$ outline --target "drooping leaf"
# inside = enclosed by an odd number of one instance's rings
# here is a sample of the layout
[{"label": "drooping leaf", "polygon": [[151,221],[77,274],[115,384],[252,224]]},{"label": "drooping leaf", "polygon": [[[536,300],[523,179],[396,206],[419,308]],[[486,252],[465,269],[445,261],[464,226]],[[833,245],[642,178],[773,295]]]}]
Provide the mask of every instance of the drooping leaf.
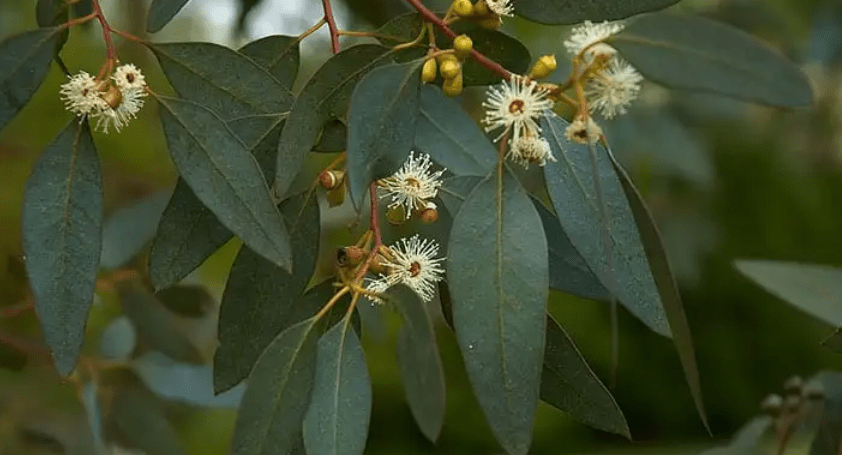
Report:
[{"label": "drooping leaf", "polygon": [[293,197],[280,206],[290,235],[295,267],[292,274],[268,261],[248,248],[242,248],[234,261],[222,299],[219,318],[218,336],[220,344],[215,354],[214,375],[215,390],[220,391],[232,387],[246,377],[260,354],[279,333],[293,324],[313,316],[330,297],[319,291],[317,300],[303,297],[305,288],[313,272],[319,245],[319,210],[315,195],[304,194]]},{"label": "drooping leaf", "polygon": [[26,256],[26,268],[35,301],[35,307],[47,345],[51,348],[56,368],[63,377],[72,371],[81,348],[87,315],[94,296],[96,275],[100,257],[102,229],[102,181],[100,164],[87,122],[70,122],[46,149],[36,163],[24,189],[22,221],[23,246]]},{"label": "drooping leaf", "polygon": [[41,28],[10,37],[0,43],[0,130],[27,104],[46,76],[53,58],[55,50],[61,38],[62,28]]},{"label": "drooping leaf", "polygon": [[494,434],[509,454],[525,454],[530,445],[535,410],[537,406],[543,358],[548,277],[547,245],[540,219],[526,192],[510,172],[501,168],[478,185],[467,198],[455,218],[449,242],[447,276],[453,301],[453,319],[458,342],[472,386]]},{"label": "drooping leaf", "polygon": [[[169,286],[181,280],[202,263],[214,252],[231,239],[232,233],[217,220],[216,215],[201,202],[183,179],[179,179],[161,218],[151,250],[149,261],[150,278],[154,288],[159,289]],[[279,115],[258,115],[234,119],[227,123],[232,131],[250,150],[260,166],[264,176],[272,175],[274,171],[274,154],[283,123]]]},{"label": "drooping leaf", "polygon": [[351,327],[349,315],[326,333],[318,342],[315,373],[310,402],[304,417],[303,426],[304,445],[308,454],[362,455],[367,438],[372,402],[372,391],[363,350],[356,332]]},{"label": "drooping leaf", "polygon": [[267,71],[286,88],[291,91],[298,73],[300,58],[299,40],[295,37],[279,35],[270,35],[247,44],[239,49],[240,53],[250,58]]},{"label": "drooping leaf", "polygon": [[491,143],[456,101],[443,95],[440,89],[432,85],[425,85],[421,87],[420,102],[420,110],[417,120],[414,144],[421,151],[430,155],[433,160],[457,175],[473,175],[482,176],[487,175],[496,162],[497,154]]},{"label": "drooping leaf", "polygon": [[[467,34],[472,40],[472,47],[490,59],[500,64],[505,68],[517,74],[524,74],[528,71],[531,60],[529,50],[518,40],[499,31],[486,30],[475,23],[462,21],[453,23],[451,27],[456,34]],[[378,29],[379,39],[386,44],[394,45],[401,41],[412,41],[417,37],[425,23],[419,13],[407,13],[395,17]],[[462,61],[463,81],[464,86],[483,85],[489,85],[499,83],[502,79],[500,75],[491,71],[470,57]],[[438,32],[436,43],[439,49],[452,48],[452,40]]]},{"label": "drooping leaf", "polygon": [[806,106],[812,103],[812,93],[808,80],[801,70],[790,61],[746,33],[730,26],[697,16],[681,16],[664,13],[642,16],[608,41],[647,78],[669,87],[710,92],[775,106],[790,107]]},{"label": "drooping leaf", "polygon": [[419,93],[421,60],[407,63],[384,65],[369,72],[358,84],[351,97],[348,118],[348,145],[346,165],[347,173],[346,182],[352,202],[358,209],[371,181],[392,175],[405,162],[413,144],[420,100]]},{"label": "drooping leaf", "polygon": [[318,321],[314,319],[307,319],[284,330],[270,343],[258,360],[250,376],[237,419],[232,444],[232,455],[284,455],[292,453],[308,407],[317,367],[317,344],[320,331],[315,328]]},{"label": "drooping leaf", "polygon": [[776,261],[742,259],[734,261],[737,270],[771,293],[799,309],[833,326],[842,326],[842,269],[821,265]]},{"label": "drooping leaf", "polygon": [[541,218],[548,242],[549,271],[550,287],[565,292],[582,297],[597,300],[610,300],[611,294],[601,283],[572,244],[564,231],[555,215],[548,210],[541,202],[534,199],[532,201]]},{"label": "drooping leaf", "polygon": [[105,223],[102,236],[102,250],[100,262],[101,267],[111,269],[123,266],[145,246],[155,235],[161,216],[169,197],[167,193],[158,193],[120,210],[113,214]]},{"label": "drooping leaf", "polygon": [[402,378],[408,404],[417,424],[427,438],[435,442],[439,436],[445,415],[445,383],[442,364],[438,351],[433,323],[429,312],[425,307],[425,303],[420,300],[414,292],[404,286],[400,286],[389,290],[389,297],[395,298],[395,304],[404,322],[398,334],[397,349]]},{"label": "drooping leaf", "polygon": [[158,96],[161,107],[161,120],[171,156],[181,176],[188,184],[197,198],[216,215],[220,222],[242,239],[244,243],[271,261],[287,269],[292,269],[292,256],[289,244],[289,236],[256,160],[222,121],[209,110],[191,102]]},{"label": "drooping leaf", "polygon": [[215,305],[214,299],[205,287],[194,285],[177,285],[159,290],[155,294],[155,298],[170,311],[182,317],[199,318],[204,316],[214,309]]},{"label": "drooping leaf", "polygon": [[235,388],[221,394],[215,394],[212,385],[212,367],[207,364],[198,365],[178,362],[157,351],[150,351],[131,361],[132,369],[143,381],[147,388],[162,399],[195,405],[222,408],[236,409],[241,401],[245,386]]},{"label": "drooping leaf", "polygon": [[192,42],[190,43],[174,43],[148,44],[149,48],[155,53],[169,81],[181,97],[207,107],[224,120],[258,114],[274,114],[288,111],[294,99],[290,91],[257,63],[233,50],[216,44]]},{"label": "drooping leaf", "polygon": [[[543,168],[548,190],[561,226],[573,245],[607,290],[614,292],[619,302],[652,330],[664,336],[670,336],[670,329],[657,287],[649,267],[635,221],[621,185],[605,149],[595,146],[596,168],[605,205],[604,209],[605,221],[599,206],[591,152],[588,146],[569,142],[564,134],[568,122],[549,111],[541,122],[543,132],[557,161],[549,163]],[[603,224],[608,236],[603,236]]]},{"label": "drooping leaf", "polygon": [[147,19],[147,31],[151,33],[155,33],[161,30],[183,7],[189,0],[152,0]]},{"label": "drooping leaf", "polygon": [[548,316],[540,397],[544,401],[563,411],[567,412],[575,419],[582,423],[601,430],[615,433],[630,438],[630,433],[625,419],[620,408],[609,391],[591,369],[569,336],[554,318]]},{"label": "drooping leaf", "polygon": [[535,22],[546,24],[574,24],[589,20],[597,22],[622,19],[645,12],[660,10],[678,2],[678,0],[590,0],[586,2],[574,0],[519,0],[514,3],[516,14]]},{"label": "drooping leaf", "polygon": [[279,142],[274,187],[276,195],[282,195],[287,192],[305,157],[317,140],[322,127],[330,118],[344,118],[354,88],[359,80],[372,69],[390,61],[393,54],[388,48],[376,45],[364,44],[349,48],[331,57],[310,79],[295,100]]},{"label": "drooping leaf", "polygon": [[609,150],[609,156],[622,185],[639,231],[655,283],[659,291],[685,376],[698,413],[706,429],[710,432],[704,405],[698,369],[692,337],[684,308],[659,231],[641,196],[625,171],[613,157]]}]

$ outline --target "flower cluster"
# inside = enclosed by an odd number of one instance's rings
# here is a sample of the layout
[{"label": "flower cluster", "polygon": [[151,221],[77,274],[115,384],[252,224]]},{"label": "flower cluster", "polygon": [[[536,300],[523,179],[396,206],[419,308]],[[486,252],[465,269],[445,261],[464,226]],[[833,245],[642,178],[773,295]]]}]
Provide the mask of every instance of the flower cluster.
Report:
[{"label": "flower cluster", "polygon": [[445,169],[433,172],[431,168],[433,164],[428,154],[410,152],[408,159],[399,170],[389,177],[377,181],[378,186],[385,190],[387,197],[391,196],[390,208],[402,207],[405,212],[405,219],[409,219],[413,212],[419,212],[429,207],[432,199],[436,197],[438,190],[442,184],[441,177]]},{"label": "flower cluster", "polygon": [[513,75],[508,83],[504,82],[501,86],[491,86],[487,93],[488,99],[482,103],[487,112],[482,121],[487,132],[502,129],[495,141],[499,141],[504,135],[509,134],[509,146],[507,156],[513,161],[527,167],[529,163],[537,163],[542,166],[549,161],[555,161],[547,141],[540,136],[541,130],[537,120],[543,115],[545,110],[552,108],[553,102],[547,98],[549,92],[535,82],[521,76]]},{"label": "flower cluster", "polygon": [[143,107],[144,98],[147,94],[145,78],[138,68],[131,64],[126,64],[117,68],[111,76],[111,82],[100,80],[83,71],[69,77],[69,81],[61,86],[60,94],[68,111],[82,118],[86,117],[97,120],[96,127],[106,133],[111,125],[118,131],[136,116],[137,112]]},{"label": "flower cluster", "polygon": [[435,283],[442,280],[443,270],[441,263],[445,258],[437,258],[440,249],[438,243],[429,239],[422,239],[416,234],[409,238],[404,238],[388,249],[389,253],[382,264],[387,272],[368,282],[365,290],[373,294],[372,300],[380,302],[376,295],[381,294],[391,287],[398,284],[404,284],[413,290],[425,301],[431,300],[435,294]]}]

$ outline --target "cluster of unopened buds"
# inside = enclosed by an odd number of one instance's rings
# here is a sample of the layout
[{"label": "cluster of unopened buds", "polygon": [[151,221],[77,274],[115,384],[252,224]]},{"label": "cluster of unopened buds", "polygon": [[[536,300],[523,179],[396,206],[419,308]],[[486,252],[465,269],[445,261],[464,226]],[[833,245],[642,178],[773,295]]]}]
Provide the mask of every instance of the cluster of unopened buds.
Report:
[{"label": "cluster of unopened buds", "polygon": [[134,118],[139,110],[143,107],[144,99],[147,95],[147,87],[144,76],[138,68],[131,64],[126,64],[116,68],[111,75],[110,79],[106,78],[94,77],[83,71],[69,77],[69,81],[62,85],[60,93],[67,110],[81,118],[97,119],[96,128],[107,133],[111,125],[118,131]]}]

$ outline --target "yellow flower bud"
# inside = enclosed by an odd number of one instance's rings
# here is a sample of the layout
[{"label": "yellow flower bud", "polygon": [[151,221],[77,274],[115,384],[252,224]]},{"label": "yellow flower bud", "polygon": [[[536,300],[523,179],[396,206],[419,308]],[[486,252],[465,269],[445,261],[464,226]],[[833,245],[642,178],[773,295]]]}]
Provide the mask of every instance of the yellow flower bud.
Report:
[{"label": "yellow flower bud", "polygon": [[443,92],[448,96],[453,97],[458,96],[462,92],[463,84],[463,79],[460,71],[454,78],[446,79],[444,81],[442,87]]},{"label": "yellow flower bud", "polygon": [[482,28],[493,31],[498,30],[501,24],[501,20],[498,16],[494,15],[495,16],[488,17],[479,21],[479,24]]},{"label": "yellow flower bud", "polygon": [[458,62],[458,60],[455,55],[456,54],[450,53],[446,53],[442,54],[439,54],[436,58],[437,62],[440,67],[444,62],[449,61]]},{"label": "yellow flower bud", "polygon": [[407,218],[406,214],[406,210],[403,205],[395,205],[393,206],[389,206],[386,211],[386,217],[389,223],[397,226],[405,223]]},{"label": "yellow flower bud", "polygon": [[433,82],[436,78],[437,68],[437,64],[435,59],[431,58],[426,60],[422,68],[421,79],[423,82],[428,83]]},{"label": "yellow flower bud", "polygon": [[529,73],[529,78],[536,79],[547,77],[557,68],[557,63],[554,54],[541,56],[535,63]]},{"label": "yellow flower bud", "polygon": [[452,11],[461,17],[467,17],[473,15],[474,11],[474,8],[470,1],[471,0],[454,0],[452,7]]},{"label": "yellow flower bud", "polygon": [[461,64],[454,60],[449,60],[444,62],[440,66],[440,73],[444,79],[452,79],[461,73]]},{"label": "yellow flower bud", "polygon": [[485,16],[493,14],[488,8],[484,0],[478,0],[473,6],[473,10],[476,15],[481,16]]},{"label": "yellow flower bud", "polygon": [[456,56],[462,58],[467,57],[471,53],[472,47],[472,42],[471,38],[464,34],[456,37],[453,42],[453,49],[455,50]]}]

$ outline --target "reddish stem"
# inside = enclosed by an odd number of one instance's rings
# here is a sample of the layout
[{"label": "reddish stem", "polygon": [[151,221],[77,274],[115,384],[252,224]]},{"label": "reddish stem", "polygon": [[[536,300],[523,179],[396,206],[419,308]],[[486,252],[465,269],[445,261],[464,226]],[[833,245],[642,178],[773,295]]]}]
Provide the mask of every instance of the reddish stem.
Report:
[{"label": "reddish stem", "polygon": [[50,355],[50,350],[41,344],[22,338],[3,333],[0,333],[0,343],[17,349],[27,354],[38,355]]},{"label": "reddish stem", "polygon": [[5,308],[0,309],[0,319],[13,317],[26,311],[33,309],[34,307],[32,300],[26,300],[16,304],[4,307]]},{"label": "reddish stem", "polygon": [[[406,0],[409,4],[419,12],[425,20],[436,25],[446,36],[452,40],[458,35],[440,18],[434,13],[425,7],[420,0]],[[498,63],[490,59],[472,48],[471,53],[472,58],[483,66],[492,71],[499,74],[503,78],[507,80],[511,78],[511,73]]]},{"label": "reddish stem", "polygon": [[98,0],[92,0],[93,13],[101,24],[103,31],[103,35],[107,51],[107,57],[105,73],[110,73],[117,58],[117,53],[110,33],[111,29],[103,13]]},{"label": "reddish stem", "polygon": [[335,21],[333,14],[331,5],[329,0],[322,0],[322,3],[324,12],[324,16],[327,22],[331,38],[331,45],[333,53],[337,53],[340,51],[339,34]]}]

